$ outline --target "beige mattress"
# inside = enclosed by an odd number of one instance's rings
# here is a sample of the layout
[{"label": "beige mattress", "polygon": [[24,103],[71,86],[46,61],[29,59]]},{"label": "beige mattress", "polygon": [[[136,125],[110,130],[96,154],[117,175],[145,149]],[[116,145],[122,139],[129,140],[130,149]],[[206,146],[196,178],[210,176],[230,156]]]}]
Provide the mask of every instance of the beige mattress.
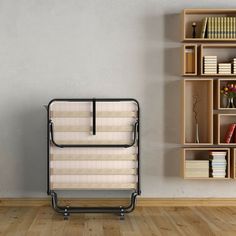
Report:
[{"label": "beige mattress", "polygon": [[[135,144],[131,147],[127,148],[121,147],[85,147],[78,147],[62,148],[55,146],[51,141],[49,148],[49,181],[51,190],[80,189],[137,189],[138,175],[138,162],[137,157],[138,149],[136,140]],[[96,102],[96,136],[92,132],[92,117],[93,113],[92,106],[92,102],[69,102],[53,101],[49,107],[49,118],[53,124],[54,141],[59,144],[128,144],[132,143],[134,136],[135,123],[137,122],[137,114],[138,108],[136,102],[131,101],[109,102]]]}]

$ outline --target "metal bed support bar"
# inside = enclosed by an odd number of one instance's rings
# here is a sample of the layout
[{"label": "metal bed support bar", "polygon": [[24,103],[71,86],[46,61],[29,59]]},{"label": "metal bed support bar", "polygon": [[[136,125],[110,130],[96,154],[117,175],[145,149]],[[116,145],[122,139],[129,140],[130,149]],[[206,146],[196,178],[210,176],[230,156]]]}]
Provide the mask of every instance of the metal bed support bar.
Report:
[{"label": "metal bed support bar", "polygon": [[93,99],[93,135],[96,135],[96,101],[97,100]]},{"label": "metal bed support bar", "polygon": [[[119,147],[128,148],[133,146],[136,142],[137,135],[138,129],[138,121],[135,122],[134,127],[134,133],[132,142],[129,144],[59,144],[55,141],[54,136],[54,134],[53,123],[51,119],[49,122],[49,127],[51,136],[51,140],[54,145],[60,148],[74,148],[83,147],[87,147],[100,148],[98,147],[105,148],[103,147],[110,148],[115,148]],[[96,134],[96,129],[95,132]]]}]

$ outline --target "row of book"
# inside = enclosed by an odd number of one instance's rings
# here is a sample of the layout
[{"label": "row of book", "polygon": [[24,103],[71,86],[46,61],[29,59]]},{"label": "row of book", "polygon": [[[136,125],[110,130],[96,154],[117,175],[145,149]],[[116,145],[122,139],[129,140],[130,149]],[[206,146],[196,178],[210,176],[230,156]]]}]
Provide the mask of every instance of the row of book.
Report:
[{"label": "row of book", "polygon": [[209,152],[209,157],[205,160],[186,160],[185,163],[185,177],[190,178],[210,178],[208,177],[215,178],[225,178],[227,174],[227,164],[226,157],[227,153],[222,151],[211,151],[213,152]]},{"label": "row of book", "polygon": [[232,63],[217,63],[217,56],[204,56],[203,61],[203,68],[204,74],[220,74],[225,75],[232,74],[236,74],[236,58],[234,58],[232,59]]},{"label": "row of book", "polygon": [[202,23],[201,38],[208,38],[217,39],[215,38],[227,39],[236,38],[236,17],[205,17],[204,19],[203,17]]}]

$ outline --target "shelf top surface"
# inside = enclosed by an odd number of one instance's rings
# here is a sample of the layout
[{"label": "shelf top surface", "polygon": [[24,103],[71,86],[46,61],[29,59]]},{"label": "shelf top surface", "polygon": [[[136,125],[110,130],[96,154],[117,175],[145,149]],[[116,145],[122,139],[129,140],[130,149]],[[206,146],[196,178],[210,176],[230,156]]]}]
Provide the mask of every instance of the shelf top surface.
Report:
[{"label": "shelf top surface", "polygon": [[205,9],[197,8],[193,8],[189,9],[184,9],[183,12],[185,14],[230,14],[235,13],[236,15],[236,9],[232,8],[231,9],[225,8],[226,9],[222,8],[213,9],[211,8],[203,8]]},{"label": "shelf top surface", "polygon": [[229,151],[229,148],[225,147],[214,147],[208,146],[210,147],[184,147],[183,149],[187,151],[190,150],[190,151],[193,150],[204,150],[208,151],[213,150],[220,150]]},{"label": "shelf top surface", "polygon": [[184,42],[235,42],[236,40],[236,38],[228,39],[224,39],[216,38],[212,39],[214,38],[185,38],[181,41]]}]

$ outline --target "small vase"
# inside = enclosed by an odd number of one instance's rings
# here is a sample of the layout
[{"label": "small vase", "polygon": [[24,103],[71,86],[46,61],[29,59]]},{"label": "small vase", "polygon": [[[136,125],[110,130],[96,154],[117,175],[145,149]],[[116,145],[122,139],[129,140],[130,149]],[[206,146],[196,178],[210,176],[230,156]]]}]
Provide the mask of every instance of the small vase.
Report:
[{"label": "small vase", "polygon": [[226,108],[235,108],[234,102],[234,98],[232,97],[228,97],[227,100],[227,104]]}]

